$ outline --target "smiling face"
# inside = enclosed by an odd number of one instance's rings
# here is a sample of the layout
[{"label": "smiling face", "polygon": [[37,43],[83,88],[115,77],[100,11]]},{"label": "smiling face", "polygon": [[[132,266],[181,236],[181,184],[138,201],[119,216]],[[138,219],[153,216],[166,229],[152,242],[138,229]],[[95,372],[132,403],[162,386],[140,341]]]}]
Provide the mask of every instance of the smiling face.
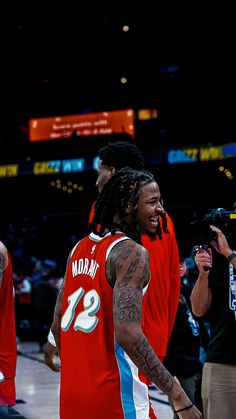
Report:
[{"label": "smiling face", "polygon": [[140,231],[150,236],[155,236],[157,227],[159,223],[159,217],[164,211],[162,204],[161,196],[159,188],[156,182],[154,181],[142,187],[141,186],[139,198],[137,205],[137,224]]}]

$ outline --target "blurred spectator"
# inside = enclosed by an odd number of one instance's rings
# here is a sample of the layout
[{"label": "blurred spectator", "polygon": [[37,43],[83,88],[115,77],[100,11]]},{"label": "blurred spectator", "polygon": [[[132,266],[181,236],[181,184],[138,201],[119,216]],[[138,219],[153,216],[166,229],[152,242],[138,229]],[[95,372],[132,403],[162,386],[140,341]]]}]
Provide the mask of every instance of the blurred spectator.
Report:
[{"label": "blurred spectator", "polygon": [[39,351],[42,351],[43,344],[47,341],[47,337],[53,318],[54,309],[56,301],[57,295],[57,291],[55,287],[51,284],[49,278],[46,276],[42,276],[40,280],[33,284],[32,291],[32,316],[34,324],[36,335],[36,339],[39,344]]},{"label": "blurred spectator", "polygon": [[22,275],[18,276],[20,277],[15,276],[15,287],[16,291],[15,298],[16,323],[16,330],[19,343],[21,339],[24,339],[26,332],[28,332],[30,328],[31,314],[31,309],[32,295],[31,293],[32,289],[30,279],[29,277]]},{"label": "blurred spectator", "polygon": [[202,388],[202,395],[205,419],[213,419],[217,418],[228,419],[235,417],[236,409],[236,325],[236,275],[235,271],[236,267],[236,252],[234,251],[236,244],[236,234],[232,238],[232,242],[230,245],[228,240],[221,230],[215,226],[210,226],[215,235],[215,239],[210,242],[211,246],[206,249],[201,248],[196,252],[195,260],[199,270],[199,275],[192,292],[191,298],[193,311],[197,317],[201,317],[207,315],[211,328],[210,339],[203,369]]},{"label": "blurred spectator", "polygon": [[[185,259],[180,254],[180,261],[179,261],[181,281],[181,290],[178,308],[173,330],[168,344],[167,353],[164,362],[164,364],[171,374],[177,377],[189,397],[198,408],[202,412],[201,387],[202,370],[203,366],[200,360],[200,349],[201,345],[200,330],[199,324],[194,318],[191,311],[190,297],[191,287],[188,281],[188,273]],[[173,418],[177,419],[178,415],[173,413]],[[174,407],[170,399],[170,403],[174,411]]]}]

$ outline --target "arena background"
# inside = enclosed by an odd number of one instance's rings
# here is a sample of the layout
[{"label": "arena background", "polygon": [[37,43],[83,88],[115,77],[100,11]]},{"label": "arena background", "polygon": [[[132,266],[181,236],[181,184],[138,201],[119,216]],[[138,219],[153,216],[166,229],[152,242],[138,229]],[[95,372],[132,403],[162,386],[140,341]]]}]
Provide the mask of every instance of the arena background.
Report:
[{"label": "arena background", "polygon": [[[64,186],[71,182],[81,188],[71,195],[51,185],[58,180],[58,174],[35,176],[30,169],[34,161],[78,158],[93,159],[99,147],[109,142],[127,138],[125,134],[29,143],[28,120],[34,118],[116,110],[132,108],[136,113],[141,109],[156,109],[158,118],[143,120],[135,119],[135,142],[143,152],[148,168],[155,174],[160,185],[166,208],[174,220],[180,245],[188,251],[191,246],[188,227],[191,220],[198,217],[210,208],[223,207],[230,210],[235,199],[236,157],[221,159],[214,157],[214,147],[230,144],[235,151],[235,90],[233,14],[227,7],[209,8],[199,2],[183,1],[136,2],[115,1],[111,2],[66,0],[59,2],[35,1],[33,5],[26,2],[19,2],[15,7],[16,24],[8,26],[7,36],[13,40],[6,52],[5,64],[6,76],[1,82],[7,89],[0,140],[0,165],[19,164],[23,167],[24,176],[0,176],[1,200],[1,228],[4,236],[9,222],[18,228],[24,217],[28,217],[29,223],[40,224],[40,240],[37,245],[37,251],[51,257],[60,257],[64,259],[71,246],[70,236],[81,237],[85,229],[89,210],[97,192],[95,187],[96,171],[91,169],[78,173],[60,174],[59,179]],[[213,148],[212,154],[204,161],[189,163],[169,164],[167,158],[169,151],[201,147]],[[121,77],[126,77],[128,83],[121,83]],[[130,26],[127,32],[122,29],[124,25]]]}]

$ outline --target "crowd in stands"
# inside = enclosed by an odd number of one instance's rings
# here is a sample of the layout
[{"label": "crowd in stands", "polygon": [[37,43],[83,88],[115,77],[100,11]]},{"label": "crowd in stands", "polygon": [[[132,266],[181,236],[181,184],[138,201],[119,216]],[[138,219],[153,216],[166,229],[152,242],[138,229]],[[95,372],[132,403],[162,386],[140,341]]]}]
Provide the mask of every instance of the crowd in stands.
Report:
[{"label": "crowd in stands", "polygon": [[[66,241],[63,236],[59,243],[58,238],[52,229],[50,222],[46,217],[36,221],[32,221],[27,217],[25,217],[16,225],[10,223],[6,225],[4,240],[10,250],[12,256],[15,294],[15,303],[16,325],[18,341],[25,340],[36,340],[39,344],[39,350],[42,350],[43,343],[45,343],[50,325],[51,325],[56,298],[63,278],[66,264],[66,259],[65,255],[74,245],[78,240],[77,234],[68,234]],[[46,235],[46,231],[50,231],[52,235],[51,239]],[[52,246],[53,236],[56,243]],[[60,244],[62,248],[59,252]]]}]

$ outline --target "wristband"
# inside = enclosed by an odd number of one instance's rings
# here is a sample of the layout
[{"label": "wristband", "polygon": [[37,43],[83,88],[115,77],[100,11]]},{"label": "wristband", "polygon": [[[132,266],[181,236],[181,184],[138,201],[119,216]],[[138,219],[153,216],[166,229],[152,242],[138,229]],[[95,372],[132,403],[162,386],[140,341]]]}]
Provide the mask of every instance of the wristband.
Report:
[{"label": "wristband", "polygon": [[227,258],[228,262],[231,263],[231,261],[236,257],[236,253],[234,250]]},{"label": "wristband", "polygon": [[55,347],[57,346],[56,343],[55,339],[51,330],[52,329],[50,329],[47,339],[50,344]]},{"label": "wristband", "polygon": [[191,403],[191,405],[185,407],[178,410],[174,410],[174,413],[177,413],[183,411],[188,410],[193,407],[193,403]]}]

